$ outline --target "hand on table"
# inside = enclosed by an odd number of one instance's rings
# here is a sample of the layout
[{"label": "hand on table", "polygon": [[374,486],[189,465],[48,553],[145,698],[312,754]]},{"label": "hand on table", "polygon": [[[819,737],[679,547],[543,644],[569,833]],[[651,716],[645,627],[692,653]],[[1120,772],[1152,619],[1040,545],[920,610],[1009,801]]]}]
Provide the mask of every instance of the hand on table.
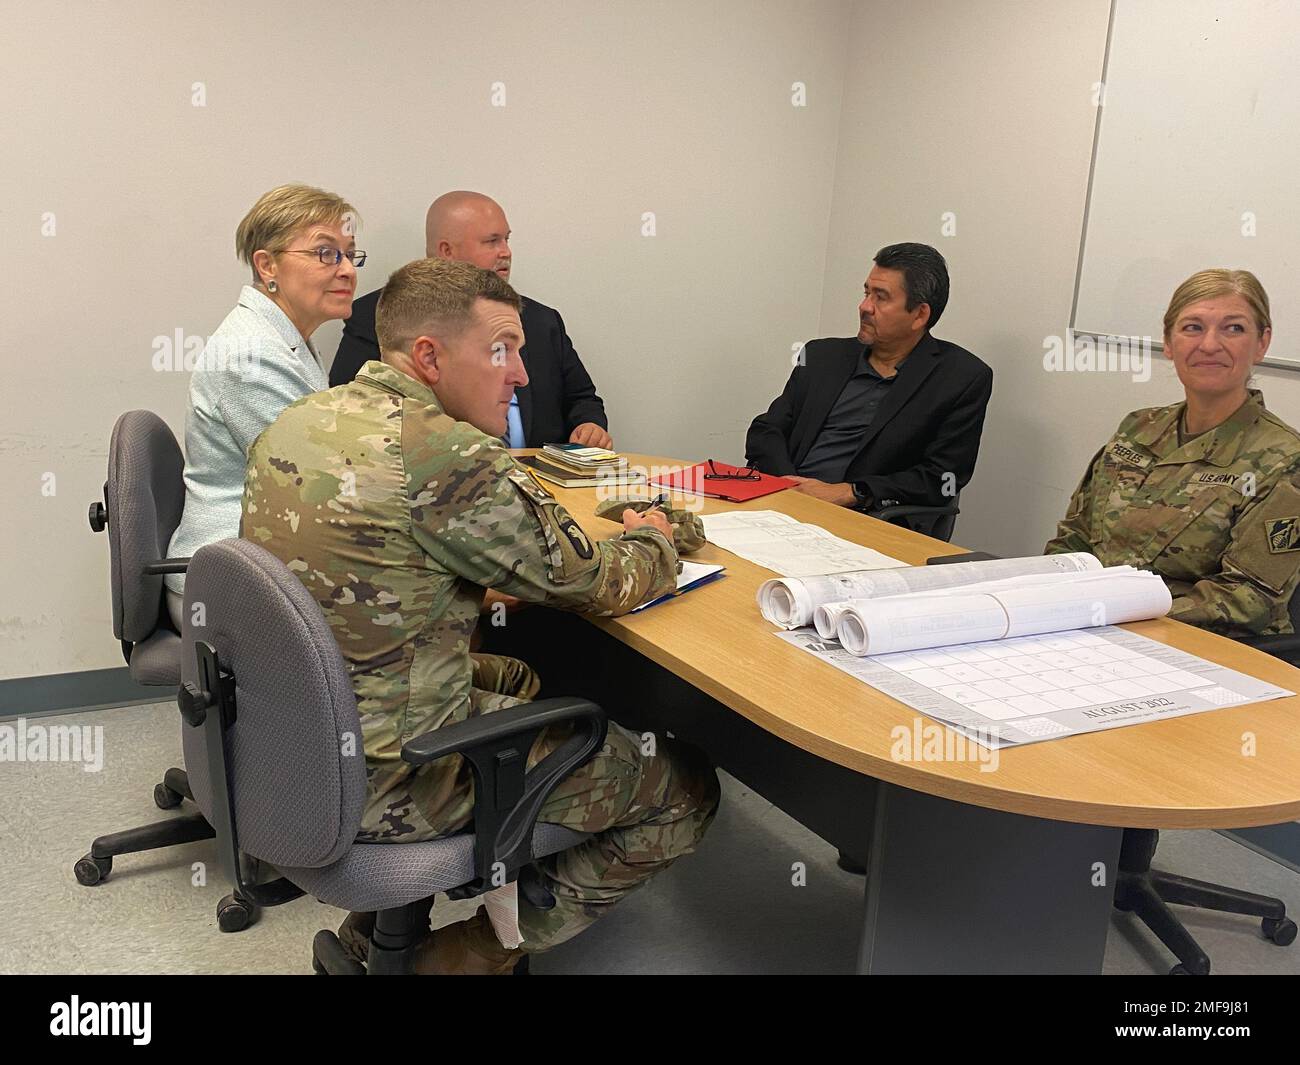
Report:
[{"label": "hand on table", "polygon": [[613,445],[612,437],[605,429],[595,423],[588,422],[580,424],[574,428],[568,442],[582,446],[612,449]]},{"label": "hand on table", "polygon": [[622,517],[625,528],[629,532],[647,525],[662,533],[669,543],[673,543],[673,533],[671,525],[662,511],[657,508],[652,508],[641,514],[630,508],[624,511]]},{"label": "hand on table", "polygon": [[846,482],[836,483],[829,483],[806,477],[788,476],[787,479],[796,482],[796,490],[818,499],[838,505],[848,507],[855,505],[856,500],[851,483]]}]

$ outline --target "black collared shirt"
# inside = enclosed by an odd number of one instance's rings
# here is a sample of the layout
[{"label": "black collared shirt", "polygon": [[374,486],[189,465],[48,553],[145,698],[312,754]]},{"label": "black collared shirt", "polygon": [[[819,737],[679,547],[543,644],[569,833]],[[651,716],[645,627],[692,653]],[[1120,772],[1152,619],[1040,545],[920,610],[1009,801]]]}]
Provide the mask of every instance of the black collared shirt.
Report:
[{"label": "black collared shirt", "polygon": [[846,383],[830,411],[817,437],[797,470],[798,475],[832,483],[843,482],[849,464],[861,448],[863,435],[874,420],[880,405],[896,377],[883,378],[869,362],[869,347],[863,346],[857,368]]}]

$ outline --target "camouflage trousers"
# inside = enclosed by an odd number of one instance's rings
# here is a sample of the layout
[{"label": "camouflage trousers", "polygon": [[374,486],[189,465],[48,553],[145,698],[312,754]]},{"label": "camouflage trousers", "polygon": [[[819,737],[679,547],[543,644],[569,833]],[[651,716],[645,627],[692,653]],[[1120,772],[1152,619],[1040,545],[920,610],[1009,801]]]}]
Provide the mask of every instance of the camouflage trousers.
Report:
[{"label": "camouflage trousers", "polygon": [[[568,940],[605,914],[615,903],[682,856],[693,852],[716,814],[720,796],[718,777],[704,754],[694,747],[660,736],[654,738],[654,752],[645,754],[642,739],[611,721],[604,746],[585,764],[558,785],[541,809],[539,820],[595,834],[583,844],[537,861],[542,880],[555,897],[556,905],[549,911],[535,910],[520,897],[519,923],[527,952],[540,952]],[[564,740],[563,732],[545,731],[530,752],[530,767]]]},{"label": "camouflage trousers", "polygon": [[[575,847],[537,861],[541,879],[557,900],[554,908],[541,912],[519,898],[519,923],[526,951],[539,953],[571,938],[609,911],[615,903],[682,856],[693,852],[715,815],[721,794],[717,777],[705,754],[688,745],[662,736],[642,738],[611,722],[604,744],[594,757],[557,786],[541,809],[538,820],[593,834],[592,838]],[[503,656],[475,655],[474,687],[529,700],[539,689],[537,675],[524,663]],[[564,727],[544,731],[533,746],[527,763],[530,768],[556,748],[571,733]]]}]

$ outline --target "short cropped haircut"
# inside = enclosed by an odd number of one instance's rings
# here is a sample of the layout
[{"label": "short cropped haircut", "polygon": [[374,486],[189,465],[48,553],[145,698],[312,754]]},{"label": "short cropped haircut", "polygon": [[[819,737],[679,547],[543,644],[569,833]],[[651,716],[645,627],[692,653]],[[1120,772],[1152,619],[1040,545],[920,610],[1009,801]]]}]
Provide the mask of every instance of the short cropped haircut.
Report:
[{"label": "short cropped haircut", "polygon": [[931,310],[925,327],[930,330],[936,325],[949,299],[949,277],[944,257],[934,248],[920,243],[900,243],[881,248],[872,260],[881,268],[898,270],[903,273],[906,293],[906,308],[909,312],[924,302]]},{"label": "short cropped haircut", "polygon": [[340,196],[314,187],[301,184],[286,184],[274,188],[262,195],[238,225],[235,238],[237,256],[252,269],[254,282],[261,281],[252,258],[259,249],[274,253],[285,250],[298,232],[318,224],[358,223],[359,217],[354,207]]},{"label": "short cropped haircut", "polygon": [[1180,284],[1175,291],[1163,318],[1164,338],[1169,338],[1179,317],[1188,306],[1201,301],[1233,295],[1241,296],[1250,308],[1259,334],[1272,327],[1268,294],[1255,276],[1247,270],[1215,268],[1198,271]]},{"label": "short cropped haircut", "polygon": [[522,303],[516,291],[497,274],[465,262],[438,258],[425,258],[406,264],[391,275],[381,293],[376,312],[376,331],[381,353],[393,351],[407,352],[418,337],[426,334],[450,339],[460,335],[474,320],[474,305],[481,298],[506,304],[519,311]]}]

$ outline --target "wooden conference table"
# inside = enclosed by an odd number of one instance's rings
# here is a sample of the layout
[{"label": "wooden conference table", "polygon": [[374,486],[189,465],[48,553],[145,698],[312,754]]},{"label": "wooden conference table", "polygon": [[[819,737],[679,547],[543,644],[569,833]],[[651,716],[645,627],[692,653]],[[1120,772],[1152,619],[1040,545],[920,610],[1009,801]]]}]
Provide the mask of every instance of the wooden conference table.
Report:
[{"label": "wooden conference table", "polygon": [[[868,864],[859,970],[866,972],[1100,972],[1108,927],[1122,827],[1240,828],[1300,819],[1300,696],[1001,750],[995,768],[976,760],[900,761],[890,755],[896,726],[913,730],[920,713],[779,639],[759,612],[754,595],[769,572],[709,543],[691,560],[725,564],[727,576],[644,612],[613,619],[580,618],[549,611],[521,610],[506,627],[519,653],[541,667],[546,694],[588,694],[627,727],[665,730],[706,748],[718,764],[831,843]],[[740,505],[704,498],[701,511],[777,510],[913,565],[962,549],[788,490]],[[1126,625],[1126,629],[1300,693],[1300,671],[1261,652],[1177,622],[1163,619]],[[595,517],[596,489],[552,490],[593,539],[617,535],[621,526]],[[631,454],[632,463],[653,468],[685,465],[679,461]],[[627,489],[629,497],[655,494],[654,490]]]}]

